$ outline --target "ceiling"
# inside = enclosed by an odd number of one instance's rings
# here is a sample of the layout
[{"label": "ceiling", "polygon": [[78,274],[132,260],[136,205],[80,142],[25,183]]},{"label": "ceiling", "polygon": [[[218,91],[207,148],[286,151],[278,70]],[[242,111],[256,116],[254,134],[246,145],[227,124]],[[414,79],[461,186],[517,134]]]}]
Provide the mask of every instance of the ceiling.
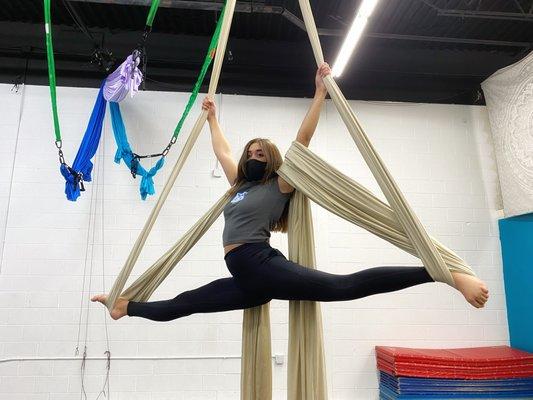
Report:
[{"label": "ceiling", "polygon": [[[355,54],[342,76],[336,80],[348,99],[438,103],[485,104],[479,84],[497,70],[519,60],[533,49],[533,0],[380,0]],[[316,68],[307,36],[302,24],[297,0],[238,0],[218,91],[231,94],[304,97],[313,96],[313,79]],[[58,85],[97,87],[107,74],[92,61],[95,47],[105,54],[111,52],[119,64],[136,46],[142,36],[150,0],[52,0],[52,17]],[[146,90],[191,91],[199,71],[221,7],[221,1],[163,0],[146,43],[148,56]],[[42,0],[0,0],[0,82],[11,83],[25,79],[28,84],[47,84]],[[361,0],[311,0],[326,59],[332,64]]]}]

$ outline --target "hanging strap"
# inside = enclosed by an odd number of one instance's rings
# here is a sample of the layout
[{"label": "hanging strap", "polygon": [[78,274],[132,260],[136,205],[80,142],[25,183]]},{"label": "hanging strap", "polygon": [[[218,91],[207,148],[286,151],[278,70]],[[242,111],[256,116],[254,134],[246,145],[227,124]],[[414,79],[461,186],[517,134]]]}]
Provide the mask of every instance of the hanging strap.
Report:
[{"label": "hanging strap", "polygon": [[100,88],[86,131],[72,167],[65,162],[64,155],[62,149],[62,141],[57,108],[55,67],[52,35],[51,12],[51,0],[44,0],[45,32],[50,93],[55,137],[55,144],[58,150],[60,165],[60,171],[65,179],[65,193],[68,200],[75,201],[79,196],[81,191],[85,190],[83,182],[91,180],[92,165],[91,161],[97,149],[101,134],[105,112],[106,101],[103,97],[102,88]]},{"label": "hanging strap", "polygon": [[152,27],[154,19],[156,15],[160,2],[160,0],[153,0],[151,4],[151,5],[148,16],[147,17],[146,26]]},{"label": "hanging strap", "polygon": [[184,111],[175,129],[173,138],[177,138],[180,132],[184,122],[192,107],[196,99],[208,69],[215,56],[217,48],[217,45],[225,12],[226,4],[224,4],[218,20],[216,28],[212,38],[199,75]]},{"label": "hanging strap", "polygon": [[206,55],[199,75],[189,98],[186,106],[175,129],[172,137],[167,147],[163,150],[162,155],[166,156],[176,141],[186,119],[191,109],[195,102],[204,80],[206,74],[212,61],[215,57],[217,50],[217,46],[219,39],[226,9],[227,1],[225,2],[220,15]]},{"label": "hanging strap", "polygon": [[56,84],[55,65],[53,49],[52,36],[51,14],[50,7],[50,0],[44,0],[45,31],[47,55],[48,71],[50,92],[52,109],[54,127],[56,143],[56,145],[59,149],[60,161],[63,165],[64,163],[63,155],[61,149],[61,135],[57,110],[56,89]]},{"label": "hanging strap", "polygon": [[[146,77],[147,54],[145,45],[148,37],[152,30],[152,25],[160,3],[160,0],[153,0],[147,17],[146,23],[143,34],[140,41],[139,41],[135,50],[133,53],[135,59],[139,58],[141,62],[142,70],[142,74],[144,78]],[[145,79],[141,81],[143,91],[145,88]]]}]

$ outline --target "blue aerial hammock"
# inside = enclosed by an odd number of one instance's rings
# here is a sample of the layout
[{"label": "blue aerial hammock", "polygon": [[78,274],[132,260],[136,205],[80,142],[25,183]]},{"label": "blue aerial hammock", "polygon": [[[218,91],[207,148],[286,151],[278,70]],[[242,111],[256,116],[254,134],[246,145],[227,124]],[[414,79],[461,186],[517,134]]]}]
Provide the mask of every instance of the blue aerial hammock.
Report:
[{"label": "blue aerial hammock", "polygon": [[[208,69],[215,56],[217,44],[220,34],[225,8],[224,4],[199,75],[184,111],[174,131],[172,138],[164,150],[160,153],[141,156],[133,152],[127,138],[127,134],[120,110],[119,102],[123,100],[129,92],[132,97],[137,92],[137,88],[143,80],[143,73],[137,68],[142,59],[143,66],[146,66],[146,55],[143,42],[146,38],[146,30],[142,42],[134,52],[106,79],[104,87],[104,95],[110,105],[110,113],[114,135],[117,146],[115,160],[117,164],[122,159],[129,168],[134,179],[138,175],[142,176],[140,187],[141,198],[145,200],[147,195],[155,193],[153,178],[157,172],[163,165],[166,156],[177,139],[184,122],[196,99]],[[140,159],[160,157],[154,167],[147,171],[140,164]]]},{"label": "blue aerial hammock", "polygon": [[84,190],[83,181],[90,182],[92,179],[91,174],[93,167],[92,159],[97,151],[101,136],[107,103],[103,95],[103,83],[98,93],[85,133],[71,168],[65,163],[61,163],[60,170],[65,179],[65,193],[68,200],[75,201],[80,196],[80,192]]},{"label": "blue aerial hammock", "polygon": [[100,89],[85,133],[72,167],[66,163],[62,149],[62,141],[57,108],[55,64],[53,51],[50,0],[44,0],[45,30],[49,79],[52,110],[55,136],[55,144],[58,150],[58,154],[60,163],[60,171],[65,179],[65,193],[68,200],[74,201],[80,196],[80,192],[84,190],[83,181],[91,181],[91,174],[93,165],[91,161],[95,154],[100,140],[105,113],[106,101],[103,96],[103,84]]},{"label": "blue aerial hammock", "polygon": [[148,195],[153,195],[155,192],[153,180],[153,177],[164,164],[165,157],[163,155],[154,166],[148,171],[142,167],[137,156],[132,151],[128,141],[119,105],[117,102],[110,102],[110,113],[115,140],[117,145],[117,149],[114,160],[117,164],[122,159],[129,168],[133,176],[138,175],[142,176],[140,187],[141,198],[145,200]]},{"label": "blue aerial hammock", "polygon": [[[54,59],[51,28],[50,0],[44,0],[45,28],[48,66],[51,100],[55,134],[59,157],[61,174],[65,177],[65,191],[68,200],[75,201],[85,189],[83,183],[91,181],[91,173],[93,166],[91,161],[97,150],[101,136],[106,105],[109,100],[112,125],[117,148],[115,156],[115,162],[120,163],[121,158],[129,168],[134,178],[138,175],[142,176],[140,187],[141,198],[145,200],[147,196],[155,193],[153,177],[164,164],[164,159],[177,139],[184,122],[195,101],[207,71],[215,55],[225,10],[224,4],[199,75],[184,111],[169,143],[161,153],[141,156],[133,152],[127,138],[126,131],[118,103],[126,97],[128,93],[133,97],[143,80],[143,74],[138,68],[140,61],[146,68],[146,51],[144,45],[152,26],[160,0],[153,0],[151,6],[142,38],[136,49],[117,70],[108,76],[101,86],[86,130],[72,168],[65,162],[62,150],[62,142],[57,109],[55,65]],[[140,159],[153,157],[160,157],[156,165],[148,171],[140,165]]]},{"label": "blue aerial hammock", "polygon": [[[96,152],[100,141],[107,102],[104,96],[105,80],[101,85],[91,116],[79,149],[73,164],[70,166],[66,163],[62,149],[62,143],[57,106],[56,91],[56,81],[55,64],[53,48],[51,14],[51,0],[44,0],[45,35],[50,92],[55,139],[55,144],[58,150],[58,154],[60,163],[60,171],[65,179],[65,193],[68,200],[75,201],[85,189],[83,183],[91,181],[91,174],[93,167],[91,160],[94,156]],[[153,0],[149,12],[146,25],[141,44],[144,44],[152,25],[160,0]]]}]

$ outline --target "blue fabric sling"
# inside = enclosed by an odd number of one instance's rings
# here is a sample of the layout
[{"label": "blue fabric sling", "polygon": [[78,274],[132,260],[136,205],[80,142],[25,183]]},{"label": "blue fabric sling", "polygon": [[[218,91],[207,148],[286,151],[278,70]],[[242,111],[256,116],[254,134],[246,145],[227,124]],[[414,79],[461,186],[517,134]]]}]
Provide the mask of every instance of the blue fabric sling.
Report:
[{"label": "blue fabric sling", "polygon": [[126,131],[120,110],[119,104],[115,102],[110,102],[110,112],[114,137],[117,145],[117,149],[114,160],[118,164],[122,158],[128,167],[138,175],[142,176],[140,187],[141,198],[145,200],[148,195],[153,195],[155,192],[153,178],[157,172],[164,164],[164,157],[161,157],[153,167],[148,171],[142,167],[137,158],[134,156],[127,138]]},{"label": "blue fabric sling", "polygon": [[69,201],[76,201],[79,196],[81,191],[84,191],[83,181],[90,182],[92,179],[91,174],[93,167],[91,160],[94,156],[97,150],[101,136],[106,109],[106,101],[103,96],[103,84],[100,89],[83,138],[81,144],[71,168],[65,164],[61,164],[60,170],[65,179],[65,193]]}]

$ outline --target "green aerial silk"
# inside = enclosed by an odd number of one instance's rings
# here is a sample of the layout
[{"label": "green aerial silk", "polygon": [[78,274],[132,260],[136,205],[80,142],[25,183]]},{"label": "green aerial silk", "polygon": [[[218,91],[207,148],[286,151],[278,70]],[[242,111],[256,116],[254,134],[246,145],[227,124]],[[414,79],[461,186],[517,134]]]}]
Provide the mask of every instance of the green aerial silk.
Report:
[{"label": "green aerial silk", "polygon": [[184,122],[192,107],[196,99],[208,69],[216,53],[218,40],[219,38],[226,7],[226,2],[222,9],[220,17],[219,17],[215,31],[210,43],[202,68],[184,111],[175,129],[173,136],[174,142],[180,132]]},{"label": "green aerial silk", "polygon": [[55,65],[53,49],[50,5],[50,0],[44,0],[45,28],[48,67],[49,83],[51,99],[53,119],[56,142],[61,142],[61,135],[57,108],[56,91],[56,84]]},{"label": "green aerial silk", "polygon": [[[54,127],[56,142],[62,142],[58,115],[57,106],[56,83],[55,64],[52,35],[51,12],[51,0],[44,0],[45,31],[47,56],[48,71],[50,92]],[[161,0],[153,0],[147,18],[146,25],[151,28]]]},{"label": "green aerial silk", "polygon": [[159,6],[160,0],[153,0],[150,8],[149,13],[147,17],[146,25],[150,27],[152,27],[153,22]]}]

